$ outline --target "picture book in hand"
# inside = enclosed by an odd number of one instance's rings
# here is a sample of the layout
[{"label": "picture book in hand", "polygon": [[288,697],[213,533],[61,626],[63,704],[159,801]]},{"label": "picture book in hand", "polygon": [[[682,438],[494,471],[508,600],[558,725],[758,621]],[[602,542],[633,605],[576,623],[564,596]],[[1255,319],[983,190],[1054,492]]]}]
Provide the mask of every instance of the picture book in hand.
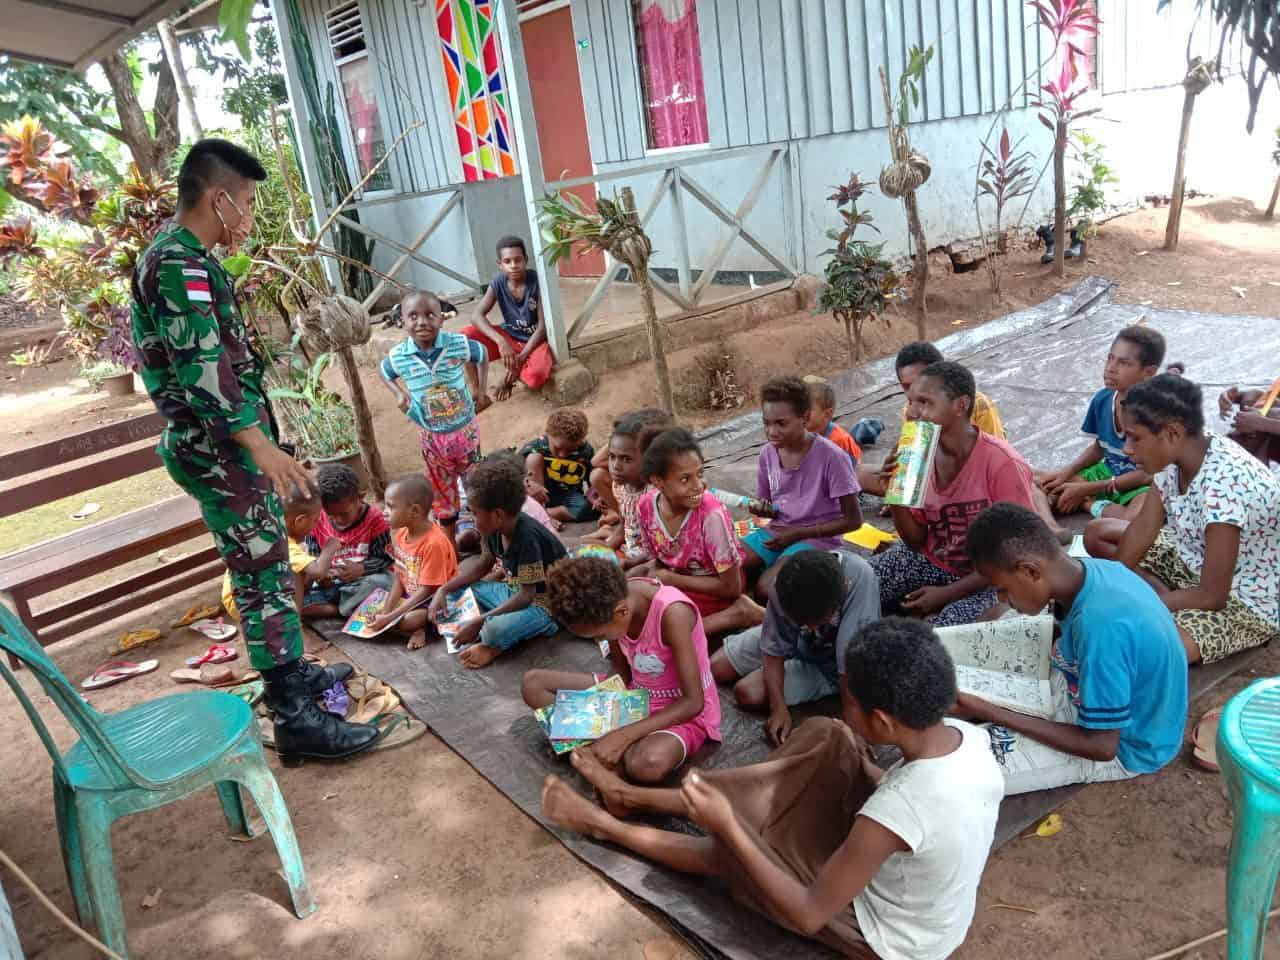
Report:
[{"label": "picture book in hand", "polygon": [[569,740],[594,741],[617,729],[649,716],[649,697],[647,689],[629,689],[621,692],[610,690],[561,690],[557,692],[551,723],[550,738],[554,741]]},{"label": "picture book in hand", "polygon": [[884,498],[885,503],[889,505],[916,508],[922,507],[931,481],[933,463],[939,441],[940,433],[938,426],[928,420],[904,421],[897,450],[897,464]]},{"label": "picture book in hand", "polygon": [[[546,707],[536,708],[534,712],[535,718],[547,736],[555,754],[560,755],[571,752],[573,749],[592,742],[586,739],[568,740],[551,740],[551,723],[555,708],[553,704]],[[620,675],[614,674],[594,685],[590,690],[601,691],[610,691],[618,693],[624,693],[628,690]]]},{"label": "picture book in hand", "polygon": [[363,639],[370,639],[380,635],[400,621],[405,614],[398,615],[384,629],[375,631],[371,627],[372,621],[379,615],[388,595],[388,591],[377,587],[364,599],[353,613],[343,628],[344,633]]},{"label": "picture book in hand", "polygon": [[1049,719],[1054,713],[1050,684],[1051,659],[1054,621],[1050,615],[1030,616],[1008,616],[994,621],[935,628],[937,635],[955,663],[958,690],[1022,714]]},{"label": "picture book in hand", "polygon": [[472,589],[466,588],[456,601],[447,604],[445,613],[436,623],[437,630],[446,643],[446,649],[449,654],[455,654],[471,644],[461,645],[457,644],[457,636],[462,626],[469,620],[479,617],[481,612]]}]

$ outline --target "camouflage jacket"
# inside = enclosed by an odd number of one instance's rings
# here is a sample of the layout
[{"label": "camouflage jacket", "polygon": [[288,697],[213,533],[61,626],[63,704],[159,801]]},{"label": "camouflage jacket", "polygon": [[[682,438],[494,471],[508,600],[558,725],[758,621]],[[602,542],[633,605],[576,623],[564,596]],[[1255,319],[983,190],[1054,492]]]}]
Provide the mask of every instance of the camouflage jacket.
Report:
[{"label": "camouflage jacket", "polygon": [[158,410],[183,437],[194,439],[201,437],[216,447],[226,447],[232,434],[257,425],[274,437],[275,429],[263,383],[265,365],[249,343],[248,332],[235,299],[232,279],[189,230],[170,220],[140,258],[132,280],[132,334],[140,359],[142,380]]}]

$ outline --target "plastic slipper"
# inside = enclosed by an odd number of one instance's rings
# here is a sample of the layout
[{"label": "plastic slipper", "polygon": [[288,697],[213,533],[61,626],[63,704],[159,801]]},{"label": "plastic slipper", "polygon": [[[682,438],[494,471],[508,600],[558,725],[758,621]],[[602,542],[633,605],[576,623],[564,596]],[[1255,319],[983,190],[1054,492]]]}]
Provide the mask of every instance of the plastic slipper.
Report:
[{"label": "plastic slipper", "polygon": [[69,515],[72,520],[80,520],[85,519],[97,513],[101,508],[101,504],[94,502],[88,502],[79,507],[76,511]]},{"label": "plastic slipper", "polygon": [[218,605],[194,605],[180,618],[170,625],[175,628],[186,626],[200,620],[219,616],[221,609]]},{"label": "plastic slipper", "polygon": [[402,703],[396,693],[388,687],[383,687],[359,699],[347,720],[353,723],[369,723],[380,714],[391,713]]},{"label": "plastic slipper", "polygon": [[213,664],[222,664],[238,658],[238,650],[233,646],[226,644],[216,643],[210,646],[201,656],[187,658],[185,662],[187,667],[196,668],[206,663]]},{"label": "plastic slipper", "polygon": [[1208,771],[1217,773],[1221,771],[1216,756],[1216,740],[1223,709],[1219,707],[1209,711],[1203,715],[1194,728],[1192,736],[1193,747],[1192,760],[1199,766]]},{"label": "plastic slipper", "polygon": [[116,647],[111,651],[111,655],[117,655],[152,642],[161,636],[160,630],[152,629],[131,630],[122,635]]},{"label": "plastic slipper", "polygon": [[399,710],[377,715],[370,721],[379,731],[379,737],[369,749],[375,751],[393,749],[421,738],[427,731],[426,725],[405,711]]},{"label": "plastic slipper", "polygon": [[274,733],[274,720],[269,717],[263,716],[258,718],[257,723],[258,738],[262,746],[270,748],[275,746]]},{"label": "plastic slipper", "polygon": [[346,680],[345,685],[353,703],[364,700],[384,687],[382,681],[366,672],[362,672],[354,675]]},{"label": "plastic slipper", "polygon": [[264,699],[265,685],[263,680],[258,679],[230,688],[226,692],[243,700],[251,706],[255,706]]},{"label": "plastic slipper", "polygon": [[215,619],[202,619],[187,625],[193,630],[215,642],[228,640],[236,636],[238,629],[235,625],[226,623],[222,617]]},{"label": "plastic slipper", "polygon": [[172,671],[169,676],[177,683],[195,683],[211,687],[222,687],[240,684],[260,677],[255,671],[238,674],[231,668],[221,665],[206,664],[197,669],[184,668]]},{"label": "plastic slipper", "polygon": [[154,658],[138,663],[120,660],[111,660],[101,665],[88,677],[82,681],[81,688],[85,690],[94,690],[113,685],[133,677],[151,672],[157,669],[159,661]]}]

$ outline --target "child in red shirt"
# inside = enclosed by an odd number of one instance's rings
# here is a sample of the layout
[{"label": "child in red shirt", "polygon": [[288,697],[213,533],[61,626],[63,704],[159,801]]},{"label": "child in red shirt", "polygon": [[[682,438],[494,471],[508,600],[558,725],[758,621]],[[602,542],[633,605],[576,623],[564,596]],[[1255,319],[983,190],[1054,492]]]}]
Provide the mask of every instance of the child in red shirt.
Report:
[{"label": "child in red shirt", "polygon": [[305,617],[321,618],[348,617],[375,588],[388,589],[392,583],[389,527],[379,507],[366,503],[360,492],[358,477],[349,466],[334,463],[321,466],[315,475],[323,509],[305,542],[308,552],[317,559],[314,565],[320,571],[315,580],[307,585],[302,612]]},{"label": "child in red shirt", "polygon": [[804,378],[808,385],[812,401],[806,424],[807,430],[827,439],[848,454],[856,469],[862,458],[862,449],[852,436],[832,419],[836,402],[834,388],[824,379],[812,376]]}]

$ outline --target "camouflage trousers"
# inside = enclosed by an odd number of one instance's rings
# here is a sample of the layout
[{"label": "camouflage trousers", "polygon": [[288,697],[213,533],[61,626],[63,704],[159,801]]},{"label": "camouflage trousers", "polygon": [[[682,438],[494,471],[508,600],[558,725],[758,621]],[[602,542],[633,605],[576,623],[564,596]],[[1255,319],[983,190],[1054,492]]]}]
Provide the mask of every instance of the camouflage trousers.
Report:
[{"label": "camouflage trousers", "polygon": [[263,670],[291,662],[302,656],[303,640],[295,592],[295,576],[288,563],[288,544],[281,500],[247,453],[238,447],[219,451],[202,434],[185,433],[170,427],[163,435],[157,451],[174,481],[198,502],[206,524],[227,567],[253,669]]}]

